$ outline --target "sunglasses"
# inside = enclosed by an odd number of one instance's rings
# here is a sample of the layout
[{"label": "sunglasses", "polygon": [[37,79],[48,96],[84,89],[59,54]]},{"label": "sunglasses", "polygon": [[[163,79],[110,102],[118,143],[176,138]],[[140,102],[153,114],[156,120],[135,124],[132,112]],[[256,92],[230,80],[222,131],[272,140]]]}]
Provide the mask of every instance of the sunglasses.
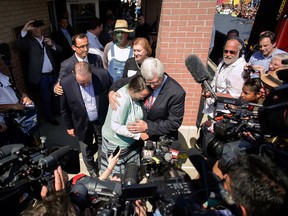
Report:
[{"label": "sunglasses", "polygon": [[239,51],[231,50],[224,50],[222,51],[226,54],[229,53],[233,55],[237,54],[238,52]]}]

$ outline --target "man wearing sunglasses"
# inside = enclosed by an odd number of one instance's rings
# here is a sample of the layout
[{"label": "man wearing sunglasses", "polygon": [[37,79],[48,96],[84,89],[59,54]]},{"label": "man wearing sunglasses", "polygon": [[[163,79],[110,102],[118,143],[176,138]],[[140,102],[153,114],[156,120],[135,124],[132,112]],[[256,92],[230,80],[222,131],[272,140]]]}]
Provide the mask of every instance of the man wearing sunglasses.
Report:
[{"label": "man wearing sunglasses", "polygon": [[[226,41],[223,50],[223,59],[218,66],[214,77],[211,84],[217,96],[227,97],[234,98],[239,98],[241,93],[244,82],[243,73],[243,69],[246,64],[243,53],[243,49],[244,43],[239,37],[235,37]],[[212,96],[210,92],[207,91],[202,93],[202,96],[206,98],[204,105],[203,113],[204,113],[212,117],[214,116],[216,107],[214,107],[215,100],[210,96]],[[217,105],[217,110],[220,110],[227,113],[227,110],[224,110],[223,104],[219,103]]]}]

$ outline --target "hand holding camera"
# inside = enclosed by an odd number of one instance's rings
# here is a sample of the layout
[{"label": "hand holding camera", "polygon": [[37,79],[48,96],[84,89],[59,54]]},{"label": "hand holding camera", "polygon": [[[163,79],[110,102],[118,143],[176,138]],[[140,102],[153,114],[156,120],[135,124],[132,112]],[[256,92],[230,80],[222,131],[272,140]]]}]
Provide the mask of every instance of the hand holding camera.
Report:
[{"label": "hand holding camera", "polygon": [[35,28],[39,27],[44,26],[44,24],[43,20],[31,20],[29,21],[24,25],[23,30],[25,31],[29,31]]}]

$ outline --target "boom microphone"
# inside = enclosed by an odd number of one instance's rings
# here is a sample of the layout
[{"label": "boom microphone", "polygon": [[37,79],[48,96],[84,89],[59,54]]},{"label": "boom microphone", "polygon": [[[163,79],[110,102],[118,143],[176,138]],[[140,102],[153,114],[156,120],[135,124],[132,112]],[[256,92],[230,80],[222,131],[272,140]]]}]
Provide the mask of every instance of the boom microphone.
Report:
[{"label": "boom microphone", "polygon": [[210,84],[208,81],[210,77],[210,75],[208,71],[205,67],[201,61],[198,56],[192,54],[187,57],[185,61],[185,64],[188,70],[193,77],[197,83],[204,84],[205,88],[212,94],[213,98],[217,99],[217,97]]}]

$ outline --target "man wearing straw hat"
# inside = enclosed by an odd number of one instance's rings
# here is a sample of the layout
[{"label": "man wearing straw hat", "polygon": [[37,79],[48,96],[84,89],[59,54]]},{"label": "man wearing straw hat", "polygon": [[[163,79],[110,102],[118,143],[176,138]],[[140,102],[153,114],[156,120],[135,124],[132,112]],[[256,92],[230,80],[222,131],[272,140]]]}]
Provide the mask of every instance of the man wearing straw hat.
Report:
[{"label": "man wearing straw hat", "polygon": [[[129,33],[133,32],[135,30],[129,30],[128,28],[128,24],[126,20],[117,20],[115,24],[115,27],[114,32],[116,40],[112,43],[110,48],[105,57],[105,51],[103,59],[104,63],[104,67],[108,68],[108,70],[114,81],[114,82],[121,78],[123,73],[125,63],[127,59],[133,57],[132,41],[130,40],[129,39]],[[109,45],[108,43],[107,46]]]}]

